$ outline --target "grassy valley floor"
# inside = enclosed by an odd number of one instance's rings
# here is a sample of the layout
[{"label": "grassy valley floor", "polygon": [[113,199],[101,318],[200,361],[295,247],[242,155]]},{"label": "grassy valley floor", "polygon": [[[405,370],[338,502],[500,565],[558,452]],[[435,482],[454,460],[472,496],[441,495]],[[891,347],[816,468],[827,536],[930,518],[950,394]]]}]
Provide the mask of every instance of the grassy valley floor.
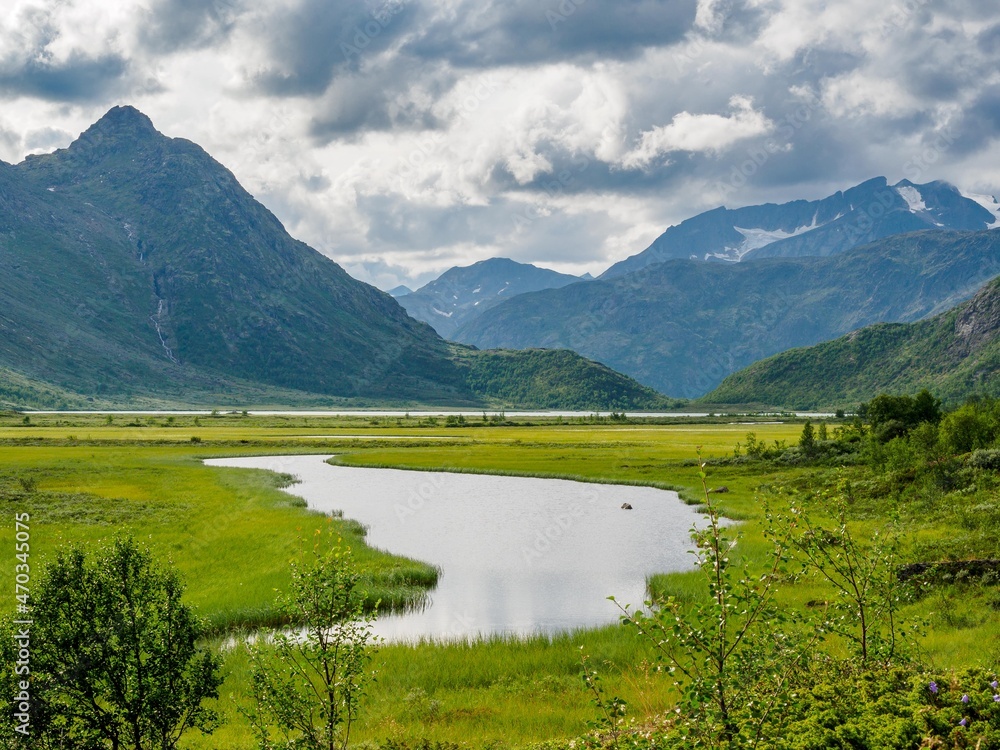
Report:
[{"label": "grassy valley floor", "polygon": [[[288,584],[288,562],[301,539],[326,522],[280,489],[290,481],[278,459],[274,473],[205,467],[204,457],[329,453],[345,464],[565,477],[676,488],[689,503],[703,501],[695,458],[699,445],[706,458],[724,459],[752,431],[759,440],[795,445],[802,423],[737,423],[737,419],[661,423],[534,419],[534,424],[490,425],[477,420],[450,428],[440,418],[186,416],[41,415],[0,416],[0,504],[6,517],[31,512],[32,571],[37,571],[62,543],[92,543],[124,530],[150,546],[156,556],[175,565],[187,582],[187,598],[212,627],[214,648],[251,629],[275,623],[274,594]],[[610,627],[546,639],[384,646],[376,658],[380,674],[351,741],[418,746],[424,740],[482,747],[518,747],[581,736],[596,713],[580,678],[581,647],[602,676],[607,694],[624,697],[638,721],[648,721],[668,710],[676,698],[669,678],[657,673],[653,650],[626,628]],[[779,510],[793,499],[853,486],[852,525],[862,534],[881,529],[900,495],[891,487],[879,488],[863,467],[783,465],[777,462],[727,462],[709,466],[709,484],[729,491],[711,496],[727,516],[743,521],[738,553],[753,566],[762,564],[768,549],[761,530],[765,502]],[[929,622],[922,643],[931,664],[947,668],[998,663],[1000,636],[1000,594],[993,586],[955,584],[938,588],[909,608]],[[917,560],[953,545],[973,556],[987,551],[993,537],[969,518],[969,505],[943,491],[917,507],[901,509],[905,531],[904,558]],[[437,577],[433,567],[364,546],[364,531],[348,519],[339,521],[365,571],[373,598],[399,603],[420,595]],[[224,648],[226,678],[218,706],[226,722],[213,736],[185,735],[182,747],[233,750],[253,747],[252,737],[236,706],[245,699],[248,671],[243,648]],[[702,591],[700,579],[693,573],[655,577],[652,588],[690,600]],[[782,605],[799,610],[827,594],[816,582],[801,582],[781,588]],[[2,524],[0,549],[13,549],[13,523]],[[0,567],[0,587],[13,591],[13,565]],[[970,501],[982,505],[995,487],[981,486]]]}]

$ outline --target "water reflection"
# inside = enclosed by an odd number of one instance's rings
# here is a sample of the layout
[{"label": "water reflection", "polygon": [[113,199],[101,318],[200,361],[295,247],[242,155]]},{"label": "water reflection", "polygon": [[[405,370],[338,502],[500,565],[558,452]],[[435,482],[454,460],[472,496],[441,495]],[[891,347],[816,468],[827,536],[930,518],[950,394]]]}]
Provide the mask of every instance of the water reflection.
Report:
[{"label": "water reflection", "polygon": [[[368,526],[368,544],[439,566],[442,572],[437,588],[430,592],[427,606],[408,612],[378,618],[376,632],[391,640],[474,637],[481,635],[550,633],[617,621],[619,610],[607,597],[634,604],[643,602],[648,574],[692,569],[690,528],[704,518],[679,500],[675,493],[653,488],[584,483],[562,480],[345,467],[326,464],[327,456],[210,459],[209,465],[277,470],[293,474],[301,481],[285,490],[306,500],[311,508],[327,513],[337,511]],[[623,502],[632,505],[634,510],[622,510]]]}]

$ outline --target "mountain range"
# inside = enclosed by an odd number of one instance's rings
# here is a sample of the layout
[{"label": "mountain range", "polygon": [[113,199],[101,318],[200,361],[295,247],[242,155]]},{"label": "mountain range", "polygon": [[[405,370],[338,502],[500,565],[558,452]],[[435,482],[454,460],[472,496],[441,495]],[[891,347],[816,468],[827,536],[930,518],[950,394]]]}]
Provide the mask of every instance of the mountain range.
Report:
[{"label": "mountain range", "polygon": [[458,329],[491,308],[513,297],[523,293],[562,287],[582,280],[576,277],[503,258],[491,258],[466,267],[453,267],[436,279],[412,293],[397,297],[399,302],[411,316],[432,326],[442,337],[451,338]]},{"label": "mountain range", "polygon": [[881,393],[914,393],[924,388],[948,402],[958,402],[973,394],[1000,397],[1000,277],[986,284],[972,299],[943,314],[912,324],[880,324],[863,328],[837,339],[810,347],[790,350],[755,363],[725,379],[719,387],[705,396],[704,402],[716,404],[758,404],[799,409],[852,407]]},{"label": "mountain range", "polygon": [[[0,404],[37,404],[212,403],[401,403],[659,409],[674,403],[649,389],[687,398],[701,396],[750,363],[788,349],[823,342],[876,322],[913,322],[956,306],[1000,271],[1000,233],[994,232],[1000,208],[991,196],[965,195],[945,182],[895,184],[879,177],[823,200],[710,211],[670,228],[649,249],[612,267],[598,280],[579,278],[499,258],[451,270],[415,292],[396,289],[397,299],[351,277],[333,261],[289,236],[276,217],[245,191],[230,172],[194,143],[161,135],[146,116],[131,107],[115,107],[65,149],[0,166]],[[451,346],[439,333],[473,348]]]},{"label": "mountain range", "polygon": [[798,200],[783,204],[754,205],[736,209],[721,207],[695,216],[669,228],[645,250],[611,266],[600,278],[614,279],[656,263],[677,259],[715,260],[732,262],[769,257],[829,256],[888,236],[927,229],[976,231],[1000,226],[1000,203],[992,196],[964,194],[948,182],[938,181],[919,185],[906,180],[890,186],[885,177],[876,177],[847,190],[816,201]]},{"label": "mountain range", "polygon": [[[492,395],[469,386],[467,365],[460,366],[448,344],[429,326],[410,317],[392,297],[354,279],[330,259],[289,236],[277,218],[241,187],[234,175],[194,143],[161,135],[146,116],[131,107],[115,107],[66,148],[12,165],[0,162],[0,394],[7,403],[74,403],[80,398],[121,405],[145,398],[170,403],[311,403],[341,399],[479,405],[492,401]],[[627,390],[635,385],[619,374],[617,383]],[[596,392],[588,383],[581,383],[585,393]]]},{"label": "mountain range", "polygon": [[671,260],[653,264],[626,275],[521,295],[487,311],[455,333],[455,340],[482,348],[568,348],[599,361],[665,394],[694,398],[714,389],[725,377],[762,358],[792,348],[818,343],[876,322],[910,322],[941,312],[972,296],[981,285],[1000,272],[1000,232],[957,232],[938,229],[893,236],[828,257],[777,257],[737,263],[708,263],[698,260]]}]

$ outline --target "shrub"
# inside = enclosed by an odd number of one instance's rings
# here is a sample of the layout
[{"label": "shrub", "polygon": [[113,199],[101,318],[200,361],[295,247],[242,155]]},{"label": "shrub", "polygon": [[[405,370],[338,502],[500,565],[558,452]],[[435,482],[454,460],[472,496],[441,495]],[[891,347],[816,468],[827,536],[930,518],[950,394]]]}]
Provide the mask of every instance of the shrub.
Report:
[{"label": "shrub", "polygon": [[995,470],[1000,470],[1000,450],[994,449],[980,449],[973,452],[969,457],[967,461],[968,465],[978,469]]}]

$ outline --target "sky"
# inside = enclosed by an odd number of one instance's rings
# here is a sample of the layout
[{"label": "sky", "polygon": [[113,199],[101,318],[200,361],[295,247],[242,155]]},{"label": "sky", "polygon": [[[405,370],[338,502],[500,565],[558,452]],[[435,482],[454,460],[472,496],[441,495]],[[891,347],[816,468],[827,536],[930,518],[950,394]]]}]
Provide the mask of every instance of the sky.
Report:
[{"label": "sky", "polygon": [[335,260],[355,277],[383,288],[426,283],[451,266],[502,256],[568,273],[594,273],[647,247],[666,227],[713,207],[820,198],[878,175],[920,183],[943,178],[972,193],[1000,193],[1000,11],[979,0],[641,0],[161,0],[8,0],[0,12],[0,159],[11,162],[66,146],[114,105],[131,104],[149,115],[161,133],[196,141],[225,166],[299,238]]}]

